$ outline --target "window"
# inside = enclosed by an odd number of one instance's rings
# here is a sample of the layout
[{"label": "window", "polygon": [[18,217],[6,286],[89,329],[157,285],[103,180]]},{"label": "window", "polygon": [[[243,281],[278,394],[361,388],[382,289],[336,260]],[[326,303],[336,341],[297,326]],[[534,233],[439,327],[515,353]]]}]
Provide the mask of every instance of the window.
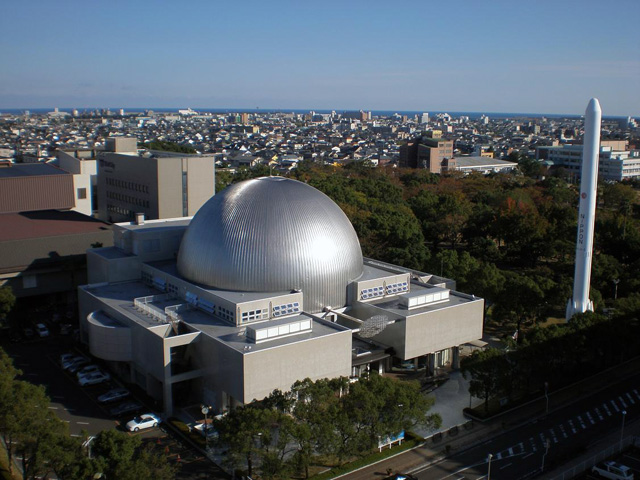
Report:
[{"label": "window", "polygon": [[77,198],[80,199],[86,199],[87,197],[87,189],[85,188],[78,188],[77,191]]}]

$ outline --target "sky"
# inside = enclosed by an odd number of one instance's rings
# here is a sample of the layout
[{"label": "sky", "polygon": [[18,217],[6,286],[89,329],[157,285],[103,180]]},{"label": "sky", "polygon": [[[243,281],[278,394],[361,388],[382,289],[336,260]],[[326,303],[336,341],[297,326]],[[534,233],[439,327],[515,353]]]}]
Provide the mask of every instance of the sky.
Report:
[{"label": "sky", "polygon": [[640,0],[565,0],[349,1],[213,1],[112,0],[106,1],[3,0],[0,21],[0,109],[27,108],[200,108],[430,111],[582,114],[591,97],[599,98],[604,115],[640,116]]}]

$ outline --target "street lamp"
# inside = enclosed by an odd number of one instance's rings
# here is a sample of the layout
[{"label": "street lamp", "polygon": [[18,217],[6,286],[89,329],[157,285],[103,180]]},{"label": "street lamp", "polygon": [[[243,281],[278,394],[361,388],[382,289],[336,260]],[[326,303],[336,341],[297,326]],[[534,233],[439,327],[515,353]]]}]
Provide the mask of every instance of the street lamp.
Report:
[{"label": "street lamp", "polygon": [[209,413],[210,409],[209,407],[203,404],[202,406],[201,404],[201,412],[202,412],[204,416],[204,420],[203,431],[205,439],[205,449],[208,450],[208,433],[207,414]]},{"label": "street lamp", "polygon": [[624,410],[620,413],[622,413],[622,422],[620,440],[620,451],[622,450],[623,442],[624,429],[626,413],[627,413],[626,410]]},{"label": "street lamp", "polygon": [[491,461],[493,456],[490,452],[487,457],[488,467],[487,480],[490,480],[491,470]]},{"label": "street lamp", "polygon": [[542,460],[541,471],[544,472],[545,462],[545,458],[547,454],[550,447],[550,441],[547,437],[545,440],[545,451],[543,455]]},{"label": "street lamp", "polygon": [[548,415],[549,411],[549,406],[548,387],[548,382],[545,382],[544,386],[545,390],[546,406],[546,413],[544,414]]},{"label": "street lamp", "polygon": [[617,300],[618,285],[620,281],[620,279],[615,279],[613,280],[614,286],[614,300]]}]

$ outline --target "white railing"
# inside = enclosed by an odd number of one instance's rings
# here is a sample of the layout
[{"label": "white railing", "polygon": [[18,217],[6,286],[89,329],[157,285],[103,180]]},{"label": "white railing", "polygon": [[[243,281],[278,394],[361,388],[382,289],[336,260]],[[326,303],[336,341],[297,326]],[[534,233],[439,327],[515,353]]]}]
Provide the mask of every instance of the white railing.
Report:
[{"label": "white railing", "polygon": [[174,297],[170,294],[162,294],[158,295],[134,298],[134,307],[143,313],[161,322],[166,323],[168,322],[167,318],[167,314],[158,308],[153,306],[153,302],[159,302],[168,300]]}]

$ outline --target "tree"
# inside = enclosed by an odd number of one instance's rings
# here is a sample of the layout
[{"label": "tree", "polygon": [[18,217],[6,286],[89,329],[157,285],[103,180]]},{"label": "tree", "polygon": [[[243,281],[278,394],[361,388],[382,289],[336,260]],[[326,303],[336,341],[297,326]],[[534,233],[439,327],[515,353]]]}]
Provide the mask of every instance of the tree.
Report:
[{"label": "tree", "polygon": [[119,432],[115,430],[104,430],[97,435],[91,446],[94,459],[95,471],[103,473],[107,479],[117,478],[119,480],[170,480],[174,478],[178,467],[170,465],[164,455],[154,453],[151,446],[142,447],[140,437],[132,437],[123,432]]},{"label": "tree", "polygon": [[439,414],[427,414],[434,401],[421,394],[419,384],[415,382],[402,382],[389,377],[382,377],[376,373],[372,373],[352,385],[347,396],[343,400],[346,411],[352,421],[362,429],[357,438],[361,452],[365,454],[375,447],[381,437],[395,435],[404,430],[420,425],[426,428],[436,428],[442,423]]},{"label": "tree", "polygon": [[[43,386],[38,386],[19,380],[13,382],[13,404],[6,413],[3,432],[14,445],[15,454],[22,458],[22,465],[23,477],[27,479],[44,472],[45,463],[48,459],[47,454],[62,436],[68,435],[67,425],[63,422],[48,408],[50,401]],[[10,461],[12,456],[11,448],[7,448]]]},{"label": "tree", "polygon": [[264,444],[268,443],[271,433],[270,427],[272,418],[270,410],[254,404],[249,404],[232,410],[221,419],[215,420],[215,427],[219,434],[218,442],[227,448],[227,453],[225,460],[231,467],[237,468],[246,463],[249,477],[253,474],[253,461],[255,456]]},{"label": "tree", "polygon": [[7,317],[9,313],[15,305],[16,299],[14,295],[10,286],[4,286],[0,288],[0,326],[3,326],[5,324]]},{"label": "tree", "polygon": [[463,358],[461,362],[461,370],[466,378],[468,373],[471,378],[469,385],[469,393],[474,396],[485,400],[484,406],[487,413],[488,411],[489,400],[495,397],[500,393],[501,375],[504,370],[504,355],[500,350],[493,348],[489,348],[481,350],[477,350],[470,356]]},{"label": "tree", "polygon": [[49,460],[47,465],[49,469],[55,473],[56,477],[60,480],[84,480],[91,477],[97,473],[95,461],[88,457],[84,442],[88,440],[86,433],[83,437],[59,436],[56,442],[52,443],[47,450],[46,455]]}]

